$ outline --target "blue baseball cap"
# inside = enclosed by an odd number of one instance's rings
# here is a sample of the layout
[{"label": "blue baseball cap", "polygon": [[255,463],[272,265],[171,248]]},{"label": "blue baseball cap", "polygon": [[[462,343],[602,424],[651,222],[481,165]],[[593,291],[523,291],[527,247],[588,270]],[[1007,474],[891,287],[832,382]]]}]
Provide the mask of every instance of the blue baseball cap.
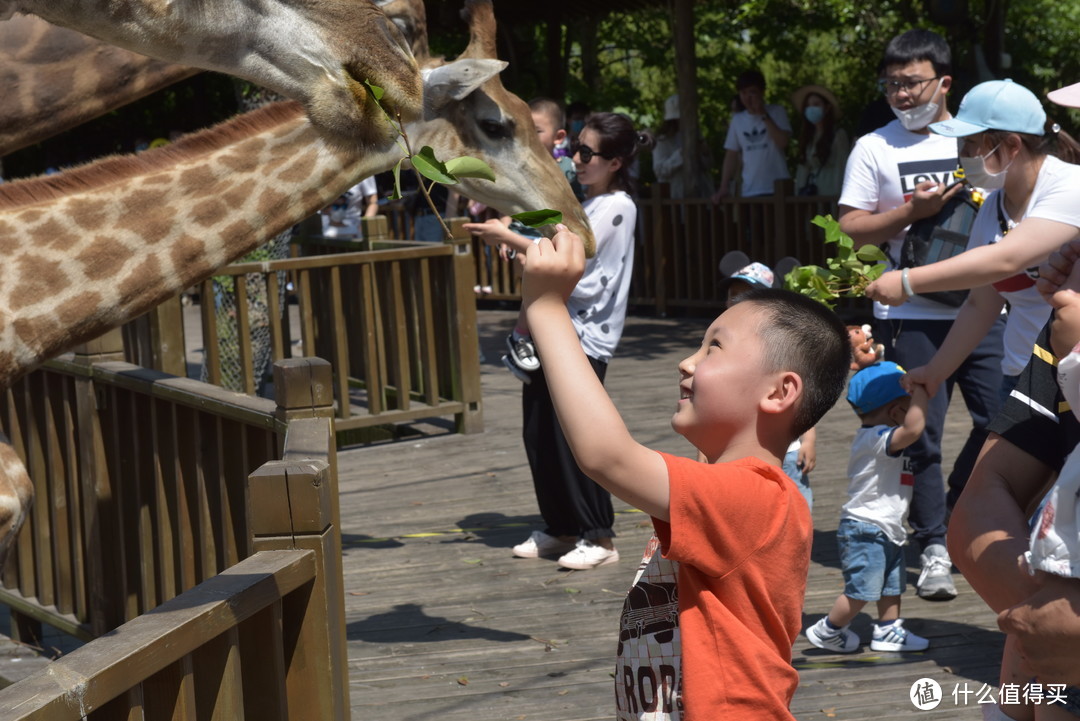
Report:
[{"label": "blue baseball cap", "polygon": [[858,414],[866,414],[898,398],[909,395],[900,384],[900,378],[906,373],[899,365],[890,361],[881,361],[860,370],[849,380],[847,398]]},{"label": "blue baseball cap", "polygon": [[989,130],[1006,131],[1040,136],[1044,134],[1046,114],[1039,99],[1028,89],[1007,79],[984,82],[975,86],[964,96],[956,116],[947,120],[930,124],[929,128],[935,133],[950,137],[965,137]]}]

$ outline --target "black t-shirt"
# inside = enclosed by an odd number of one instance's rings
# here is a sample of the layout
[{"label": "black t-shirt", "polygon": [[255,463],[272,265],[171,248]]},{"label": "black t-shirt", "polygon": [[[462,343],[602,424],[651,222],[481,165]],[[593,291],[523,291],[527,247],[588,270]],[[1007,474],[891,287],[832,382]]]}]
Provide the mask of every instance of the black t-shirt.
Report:
[{"label": "black t-shirt", "polygon": [[999,413],[989,425],[989,429],[1059,472],[1068,455],[1080,440],[1080,424],[1057,385],[1057,361],[1051,349],[1050,319],[1040,333],[1028,364],[1020,376],[1016,386]]}]

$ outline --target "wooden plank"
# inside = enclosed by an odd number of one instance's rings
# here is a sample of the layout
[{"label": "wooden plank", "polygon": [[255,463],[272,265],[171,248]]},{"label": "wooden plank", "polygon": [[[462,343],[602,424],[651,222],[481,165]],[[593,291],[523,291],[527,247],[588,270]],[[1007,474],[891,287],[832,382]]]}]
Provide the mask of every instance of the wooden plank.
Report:
[{"label": "wooden plank", "polygon": [[180,523],[180,484],[177,471],[179,454],[176,442],[174,406],[161,400],[154,400],[151,405],[151,426],[153,457],[153,523],[157,534],[156,561],[158,572],[156,579],[156,592],[159,598],[166,599],[174,597],[182,591],[182,563],[179,537],[182,533]]},{"label": "wooden plank", "polygon": [[406,411],[410,408],[412,384],[409,362],[408,338],[409,334],[409,323],[405,313],[405,303],[401,263],[394,262],[389,265],[389,283],[385,286],[387,293],[388,318],[387,327],[387,355],[390,372],[388,380],[392,380],[396,388],[397,408]]},{"label": "wooden plank", "polygon": [[[48,667],[0,691],[0,716],[18,708],[24,721],[46,721],[57,717],[52,714],[84,715],[187,656],[199,647],[310,581],[315,573],[314,553],[307,551],[270,551],[257,554],[184,594],[125,624],[114,634],[77,649],[54,662]],[[172,672],[185,678],[181,685],[186,687],[189,674],[185,667],[181,673]],[[183,698],[188,699],[188,691],[183,689]]]},{"label": "wooden plank", "polygon": [[253,356],[251,322],[251,305],[247,285],[248,274],[234,276],[237,344],[243,392],[249,395],[254,395],[257,382],[255,375],[258,371],[253,366]]},{"label": "wooden plank", "polygon": [[194,651],[191,657],[195,680],[194,689],[195,713],[194,718],[198,721],[244,721],[243,686],[238,629],[233,627]]},{"label": "wooden plank", "polygon": [[245,718],[260,721],[288,721],[285,692],[285,677],[284,644],[282,635],[281,602],[276,602],[259,611],[239,627],[239,641],[243,652],[242,677]]},{"label": "wooden plank", "polygon": [[329,311],[333,328],[331,343],[333,350],[331,361],[335,374],[335,395],[339,400],[340,404],[346,408],[349,406],[349,378],[351,371],[348,352],[349,342],[349,335],[343,312],[343,297],[341,277],[341,268],[333,267],[330,272],[330,285],[329,289],[330,301]]},{"label": "wooden plank", "polygon": [[143,682],[144,706],[144,721],[197,721],[193,670],[191,656],[186,655],[152,675]]},{"label": "wooden plank", "polygon": [[221,385],[221,361],[219,336],[217,327],[215,295],[212,278],[208,278],[200,284],[201,312],[204,366],[206,369],[208,382],[215,385]]}]

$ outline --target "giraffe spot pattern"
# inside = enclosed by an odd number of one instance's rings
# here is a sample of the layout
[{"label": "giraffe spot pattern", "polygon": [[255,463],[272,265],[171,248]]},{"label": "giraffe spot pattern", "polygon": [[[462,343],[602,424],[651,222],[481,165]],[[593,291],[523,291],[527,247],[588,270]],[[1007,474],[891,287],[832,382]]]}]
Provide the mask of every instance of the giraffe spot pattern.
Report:
[{"label": "giraffe spot pattern", "polygon": [[11,292],[9,303],[11,311],[18,310],[51,296],[55,288],[65,287],[68,279],[55,263],[44,257],[33,252],[28,252],[15,258],[13,262],[18,282]]}]

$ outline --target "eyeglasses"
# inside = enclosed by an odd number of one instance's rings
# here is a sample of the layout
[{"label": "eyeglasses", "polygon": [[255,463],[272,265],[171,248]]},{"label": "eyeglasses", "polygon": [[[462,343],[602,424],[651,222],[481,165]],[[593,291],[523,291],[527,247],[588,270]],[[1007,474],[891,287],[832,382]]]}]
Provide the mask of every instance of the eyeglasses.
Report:
[{"label": "eyeglasses", "polygon": [[925,84],[934,80],[939,79],[940,75],[926,79],[902,81],[894,80],[880,79],[877,84],[879,91],[888,97],[897,94],[901,89],[910,96],[916,95],[922,92],[922,88]]},{"label": "eyeglasses", "polygon": [[571,147],[571,158],[575,155],[579,155],[583,164],[589,164],[594,156],[598,156],[606,159],[611,160],[612,156],[604,154],[594,150],[588,146],[580,143],[574,143]]}]

